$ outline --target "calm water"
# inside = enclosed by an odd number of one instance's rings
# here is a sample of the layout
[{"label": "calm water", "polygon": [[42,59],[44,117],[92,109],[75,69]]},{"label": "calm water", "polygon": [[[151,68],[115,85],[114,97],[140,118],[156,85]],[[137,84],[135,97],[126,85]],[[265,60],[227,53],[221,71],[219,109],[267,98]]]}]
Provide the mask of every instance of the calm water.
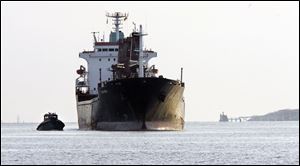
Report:
[{"label": "calm water", "polygon": [[93,131],[79,131],[76,123],[67,123],[63,131],[36,131],[37,124],[1,124],[1,164],[229,164],[299,164],[299,122],[247,122],[237,123],[201,122],[187,122],[184,131],[176,132],[115,132]]}]

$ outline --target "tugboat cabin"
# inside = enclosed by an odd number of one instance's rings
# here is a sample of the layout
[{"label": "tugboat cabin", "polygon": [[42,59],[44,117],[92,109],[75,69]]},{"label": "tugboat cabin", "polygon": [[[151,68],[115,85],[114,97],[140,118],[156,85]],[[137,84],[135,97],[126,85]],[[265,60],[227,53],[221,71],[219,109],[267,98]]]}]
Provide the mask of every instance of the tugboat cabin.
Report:
[{"label": "tugboat cabin", "polygon": [[47,120],[54,120],[58,119],[58,118],[57,114],[53,113],[52,113],[48,112],[50,113],[44,115],[44,121]]}]

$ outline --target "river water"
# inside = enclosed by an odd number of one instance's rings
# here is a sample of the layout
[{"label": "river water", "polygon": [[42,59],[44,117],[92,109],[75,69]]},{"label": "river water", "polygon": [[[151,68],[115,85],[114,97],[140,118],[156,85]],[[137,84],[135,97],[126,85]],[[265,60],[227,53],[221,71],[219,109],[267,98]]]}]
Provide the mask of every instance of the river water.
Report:
[{"label": "river water", "polygon": [[34,123],[13,124],[5,123],[1,123],[1,164],[91,164],[198,164],[224,164],[228,165],[237,164],[295,164],[299,165],[299,121],[295,122],[187,122],[184,131],[144,132],[139,131],[131,132],[86,131],[79,131],[77,123],[67,123],[63,131],[35,131],[38,124]]}]

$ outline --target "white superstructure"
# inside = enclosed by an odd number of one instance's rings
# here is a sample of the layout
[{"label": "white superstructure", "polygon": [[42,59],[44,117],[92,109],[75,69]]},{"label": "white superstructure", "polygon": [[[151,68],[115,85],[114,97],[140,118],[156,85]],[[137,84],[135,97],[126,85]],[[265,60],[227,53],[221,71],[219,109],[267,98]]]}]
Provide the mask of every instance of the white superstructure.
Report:
[{"label": "white superstructure", "polygon": [[[120,30],[121,21],[127,20],[128,14],[124,14],[117,12],[113,14],[108,14],[105,16],[109,17],[114,18],[114,26],[115,24],[114,32],[111,33],[109,42],[100,41],[102,42],[97,41],[95,34],[97,32],[92,32],[94,36],[94,51],[84,51],[79,53],[79,57],[84,59],[87,61],[88,71],[84,70],[80,77],[76,81],[76,87],[87,87],[89,94],[94,95],[98,95],[98,84],[101,83],[101,85],[106,82],[115,79],[113,78],[112,65],[118,64],[118,55],[119,47],[118,42],[124,35]],[[157,52],[147,50],[143,50],[143,43],[142,36],[146,34],[142,34],[142,26],[140,26],[140,32],[139,34],[140,38],[139,59],[138,63],[139,65],[139,77],[154,77],[156,73],[152,70],[158,70],[153,67],[155,66],[148,67],[148,61],[152,58],[157,56]],[[145,68],[145,74],[143,68]]]},{"label": "white superstructure", "polygon": [[97,94],[97,90],[98,84],[99,83],[112,80],[113,78],[113,74],[111,70],[111,66],[114,64],[117,64],[118,52],[118,45],[115,43],[96,42],[94,46],[94,51],[85,51],[79,54],[79,57],[85,59],[87,62],[88,66],[87,79],[87,83],[89,87],[89,93],[92,94]]}]

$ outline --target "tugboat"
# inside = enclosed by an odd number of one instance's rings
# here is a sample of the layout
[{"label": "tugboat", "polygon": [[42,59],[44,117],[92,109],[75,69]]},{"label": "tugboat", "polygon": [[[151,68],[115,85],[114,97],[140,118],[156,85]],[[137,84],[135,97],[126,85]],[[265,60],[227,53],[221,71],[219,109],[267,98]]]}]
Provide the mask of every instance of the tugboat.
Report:
[{"label": "tugboat", "polygon": [[58,118],[57,114],[48,112],[48,113],[44,115],[44,121],[38,125],[37,130],[63,130],[63,129],[65,125],[62,121],[58,120]]},{"label": "tugboat", "polygon": [[114,31],[111,31],[109,40],[107,43],[104,38],[100,40],[94,34],[98,32],[92,32],[94,37],[93,50],[80,52],[79,57],[87,61],[87,70],[83,65],[76,71],[79,76],[76,80],[75,86],[77,110],[79,129],[88,130],[108,130],[112,131],[147,130],[183,130],[184,126],[185,108],[185,103],[183,95],[185,84],[182,80],[183,69],[181,67],[181,79],[174,80],[166,78],[158,74],[158,69],[153,65],[148,64],[150,59],[157,57],[157,52],[143,47],[143,37],[144,35],[141,24],[137,30],[135,22],[133,31],[127,38],[120,29],[123,21],[127,20],[128,14],[124,13],[116,12],[114,13],[107,13],[106,16],[113,19]]}]

